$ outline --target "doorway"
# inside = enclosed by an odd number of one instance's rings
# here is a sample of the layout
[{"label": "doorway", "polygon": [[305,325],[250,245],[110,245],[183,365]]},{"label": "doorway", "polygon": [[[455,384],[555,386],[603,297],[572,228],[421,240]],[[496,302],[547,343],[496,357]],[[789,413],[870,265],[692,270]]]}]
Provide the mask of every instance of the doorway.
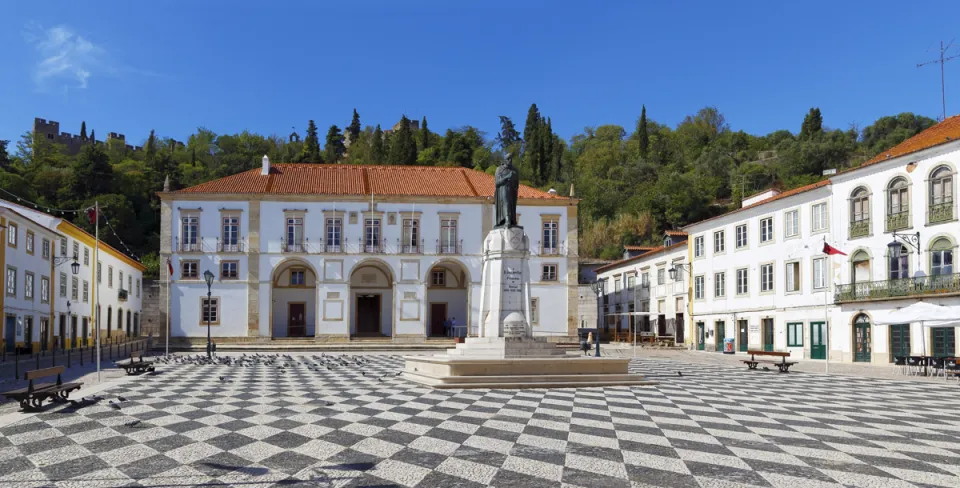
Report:
[{"label": "doorway", "polygon": [[910,339],[910,328],[909,324],[895,324],[890,326],[891,362],[897,356],[905,357],[910,355],[911,348]]},{"label": "doorway", "polygon": [[667,336],[667,325],[665,315],[661,314],[662,315],[658,315],[657,322],[657,328],[658,332],[657,333],[658,337]]},{"label": "doorway", "polygon": [[445,335],[445,330],[443,324],[447,316],[447,303],[430,303],[430,336],[440,337]]},{"label": "doorway", "polygon": [[705,350],[705,327],[703,322],[696,322],[697,336],[697,350],[701,351]]},{"label": "doorway", "polygon": [[722,321],[717,321],[715,324],[715,349],[718,353],[723,351],[725,334],[725,323]]},{"label": "doorway", "polygon": [[24,317],[24,345],[32,354],[33,323],[33,317],[29,316]]},{"label": "doorway", "polygon": [[50,334],[49,325],[49,318],[41,318],[40,321],[40,339],[39,339],[41,351],[47,351],[49,348],[49,332]]},{"label": "doorway", "polygon": [[774,326],[772,318],[764,318],[762,321],[762,342],[764,351],[770,352],[774,351]]},{"label": "doorway", "polygon": [[82,321],[82,338],[81,343],[84,347],[89,345],[88,332],[88,318],[83,316]]},{"label": "doorway", "polygon": [[[677,313],[675,320],[675,327],[676,337],[675,344],[681,344],[685,342],[684,317],[684,313]],[[631,318],[632,321],[632,315]]]},{"label": "doorway", "polygon": [[866,315],[860,314],[856,319],[854,325],[854,362],[871,362],[871,325],[869,319]]},{"label": "doorway", "polygon": [[810,350],[810,359],[825,360],[827,356],[826,353],[826,326],[824,322],[810,322],[810,341],[811,345]]},{"label": "doorway", "polygon": [[748,348],[748,320],[741,319],[737,321],[738,327],[738,348],[740,352],[747,352]]},{"label": "doorway", "polygon": [[357,304],[356,335],[365,336],[380,336],[380,321],[381,295],[375,294],[368,294],[366,295],[357,295]]},{"label": "doorway", "polygon": [[306,322],[305,318],[306,308],[306,304],[302,302],[292,302],[288,304],[288,324],[287,337],[305,337],[306,333]]},{"label": "doorway", "polygon": [[5,320],[4,337],[6,344],[6,348],[7,352],[13,352],[16,345],[16,316],[7,315]]},{"label": "doorway", "polygon": [[71,316],[71,336],[70,334],[71,342],[71,347],[77,347],[78,343],[76,340],[78,336],[78,316]]},{"label": "doorway", "polygon": [[66,315],[62,313],[59,317],[59,326],[58,345],[61,349],[65,348],[66,344]]},{"label": "doorway", "polygon": [[955,349],[955,327],[940,327],[932,329],[933,355],[936,357],[940,357],[953,356]]}]

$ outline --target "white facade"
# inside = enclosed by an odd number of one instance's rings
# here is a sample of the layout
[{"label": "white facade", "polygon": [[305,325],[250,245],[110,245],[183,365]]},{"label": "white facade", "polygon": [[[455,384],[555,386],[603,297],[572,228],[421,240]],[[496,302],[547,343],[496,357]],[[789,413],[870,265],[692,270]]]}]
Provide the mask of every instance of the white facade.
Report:
[{"label": "white facade", "polygon": [[2,307],[4,315],[2,325],[2,343],[8,354],[13,352],[15,346],[35,351],[48,349],[50,342],[49,330],[53,306],[52,287],[53,262],[50,253],[50,243],[60,237],[58,233],[18,212],[0,205],[0,223],[3,227],[3,247],[0,257],[3,273]]},{"label": "white facade", "polygon": [[[683,343],[691,332],[688,318],[689,271],[687,255],[689,250],[684,242],[653,249],[641,255],[619,261],[597,268],[597,278],[603,282],[604,290],[599,306],[604,318],[601,334],[612,339],[621,338],[632,330],[637,330],[637,342],[671,337],[678,343]],[[592,328],[596,324],[587,324]]]},{"label": "white facade", "polygon": [[[11,209],[34,220],[42,226],[58,234],[50,243],[51,263],[56,263],[51,275],[51,296],[54,319],[51,325],[55,344],[59,347],[76,347],[94,344],[96,335],[94,326],[95,303],[99,302],[101,311],[100,327],[102,340],[112,339],[139,335],[142,312],[142,274],[144,269],[142,265],[101,241],[98,249],[95,237],[73,224],[63,219],[5,201],[0,201],[0,207]],[[100,280],[96,280],[96,261],[101,263]],[[79,264],[78,271],[75,275],[71,266],[75,257]],[[43,244],[38,239],[37,248]]]},{"label": "white facade", "polygon": [[[214,310],[210,317],[210,335],[221,338],[263,338],[314,337],[318,340],[341,340],[359,337],[425,338],[447,336],[444,322],[456,323],[458,335],[478,334],[482,240],[493,225],[492,201],[485,198],[437,198],[377,195],[359,196],[240,194],[216,195],[171,192],[163,195],[162,258],[169,257],[173,272],[171,287],[171,337],[206,337],[207,317],[201,312],[208,292],[203,275],[208,270],[216,276],[211,288]],[[521,199],[518,209],[519,219],[531,242],[530,268],[534,334],[549,336],[567,336],[576,317],[576,246],[570,247],[567,236],[576,236],[575,199],[539,202]],[[167,270],[163,268],[162,281],[167,280]],[[379,232],[379,241],[370,237]]]}]

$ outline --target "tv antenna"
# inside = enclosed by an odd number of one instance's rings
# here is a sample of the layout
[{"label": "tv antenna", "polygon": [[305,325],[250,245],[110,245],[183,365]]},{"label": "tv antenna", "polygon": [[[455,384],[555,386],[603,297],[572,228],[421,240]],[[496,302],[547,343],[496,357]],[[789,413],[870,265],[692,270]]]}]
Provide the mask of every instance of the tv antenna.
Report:
[{"label": "tv antenna", "polygon": [[941,94],[942,102],[943,120],[946,120],[945,95],[945,83],[944,66],[947,61],[960,57],[960,54],[955,54],[951,56],[945,56],[947,52],[951,47],[953,43],[953,38],[945,48],[942,39],[940,42],[940,54],[938,59],[933,60],[917,64],[917,68],[932,64],[939,64],[941,69]]}]

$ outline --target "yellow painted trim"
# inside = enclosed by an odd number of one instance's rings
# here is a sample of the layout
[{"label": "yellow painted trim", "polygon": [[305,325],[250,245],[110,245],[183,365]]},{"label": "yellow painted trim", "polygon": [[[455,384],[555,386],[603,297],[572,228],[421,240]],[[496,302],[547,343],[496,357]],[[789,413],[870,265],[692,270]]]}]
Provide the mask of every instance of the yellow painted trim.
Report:
[{"label": "yellow painted trim", "polygon": [[[96,238],[77,226],[71,223],[61,219],[61,221],[57,228],[57,230],[70,237],[91,247],[96,247]],[[99,246],[103,251],[140,271],[141,273],[145,271],[145,267],[141,264],[107,244],[101,240]]]}]

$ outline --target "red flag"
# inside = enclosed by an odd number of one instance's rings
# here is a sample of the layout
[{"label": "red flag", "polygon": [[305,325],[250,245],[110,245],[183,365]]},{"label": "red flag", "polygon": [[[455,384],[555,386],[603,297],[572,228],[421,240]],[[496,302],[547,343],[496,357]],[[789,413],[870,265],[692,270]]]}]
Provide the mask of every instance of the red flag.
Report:
[{"label": "red flag", "polygon": [[169,257],[167,261],[167,262],[169,274],[169,279],[172,279],[172,276],[174,272],[174,269],[171,261]]},{"label": "red flag", "polygon": [[86,214],[90,225],[94,225],[96,223],[97,219],[97,211],[96,207],[91,207],[86,210]]},{"label": "red flag", "polygon": [[847,254],[831,246],[825,242],[824,243],[824,244],[822,252],[828,255],[842,255],[846,256]]}]

